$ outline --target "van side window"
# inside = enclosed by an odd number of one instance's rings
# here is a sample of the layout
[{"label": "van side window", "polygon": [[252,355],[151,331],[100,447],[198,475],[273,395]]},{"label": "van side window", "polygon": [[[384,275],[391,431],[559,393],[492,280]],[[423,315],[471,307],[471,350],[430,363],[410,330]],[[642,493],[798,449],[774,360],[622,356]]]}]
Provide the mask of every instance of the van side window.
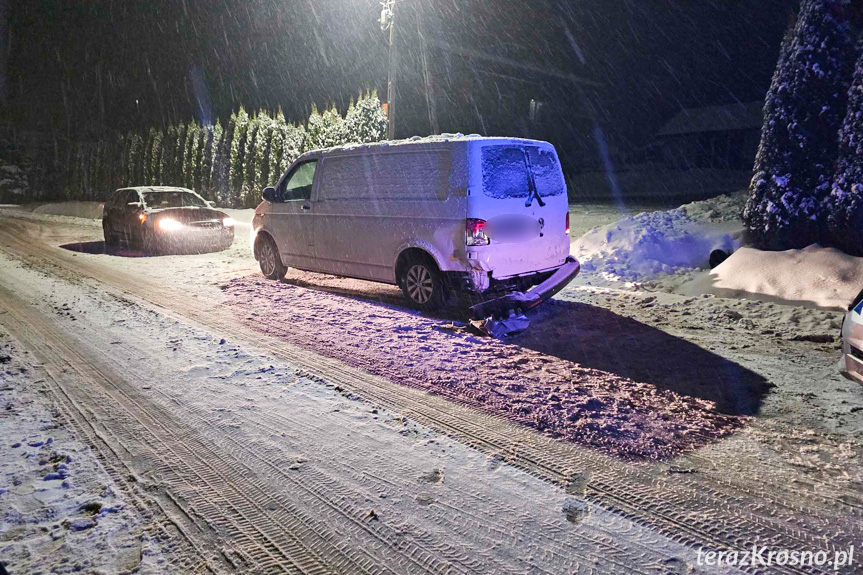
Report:
[{"label": "van side window", "polygon": [[309,200],[311,197],[312,188],[318,161],[314,160],[299,165],[291,172],[285,181],[280,192],[282,201]]}]

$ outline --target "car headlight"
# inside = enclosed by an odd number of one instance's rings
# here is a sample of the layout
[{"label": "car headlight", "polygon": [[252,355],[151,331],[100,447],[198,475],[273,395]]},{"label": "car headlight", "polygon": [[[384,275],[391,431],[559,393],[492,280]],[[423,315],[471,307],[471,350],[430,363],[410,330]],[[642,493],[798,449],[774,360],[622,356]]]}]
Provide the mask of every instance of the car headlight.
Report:
[{"label": "car headlight", "polygon": [[182,224],[178,221],[170,218],[167,218],[159,220],[158,225],[161,230],[168,231],[176,231],[182,228]]},{"label": "car headlight", "polygon": [[230,217],[225,217],[222,221],[224,227],[234,227],[235,223],[234,219]]}]

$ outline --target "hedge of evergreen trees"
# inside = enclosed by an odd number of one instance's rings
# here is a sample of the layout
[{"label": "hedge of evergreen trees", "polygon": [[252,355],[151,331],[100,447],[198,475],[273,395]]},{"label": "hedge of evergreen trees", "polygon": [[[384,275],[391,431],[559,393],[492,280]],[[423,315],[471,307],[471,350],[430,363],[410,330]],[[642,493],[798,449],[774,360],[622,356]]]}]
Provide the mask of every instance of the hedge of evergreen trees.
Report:
[{"label": "hedge of evergreen trees", "polygon": [[115,189],[127,186],[152,185],[170,185],[190,188],[223,207],[254,207],[260,200],[261,190],[276,181],[290,164],[305,151],[350,143],[365,143],[385,139],[387,119],[376,93],[372,92],[351,103],[344,117],[333,107],[321,113],[315,108],[305,124],[288,123],[280,109],[274,116],[262,109],[250,115],[242,106],[232,114],[227,124],[204,126],[192,121],[163,129],[153,128],[144,133],[131,133],[95,143],[77,143],[56,154],[51,167],[43,167],[43,171],[57,173],[55,185],[62,190],[61,199],[102,201]]},{"label": "hedge of evergreen trees", "polygon": [[764,249],[783,249],[802,248],[815,243],[838,247],[854,255],[863,256],[863,96],[863,35],[855,44],[855,36],[862,34],[851,25],[853,4],[847,0],[803,0],[797,21],[786,36],[775,75],[765,104],[765,122],[748,201],[743,216],[753,242]]}]

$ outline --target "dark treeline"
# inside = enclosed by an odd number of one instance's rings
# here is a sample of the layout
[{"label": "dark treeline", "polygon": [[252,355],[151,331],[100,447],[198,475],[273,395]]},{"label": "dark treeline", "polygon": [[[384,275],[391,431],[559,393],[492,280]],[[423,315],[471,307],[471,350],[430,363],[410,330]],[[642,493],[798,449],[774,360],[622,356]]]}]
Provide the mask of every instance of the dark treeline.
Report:
[{"label": "dark treeline", "polygon": [[370,93],[351,103],[344,117],[334,106],[321,113],[315,108],[305,124],[288,123],[280,109],[275,115],[262,110],[249,114],[242,106],[231,115],[227,124],[201,125],[194,121],[138,133],[134,132],[93,142],[74,142],[67,145],[56,144],[53,155],[42,153],[29,161],[30,187],[40,199],[85,200],[103,201],[115,189],[126,186],[165,185],[188,187],[224,207],[254,207],[260,200],[261,190],[267,185],[275,183],[289,165],[305,151],[351,143],[364,143],[382,140],[386,132],[386,117],[376,93]]}]

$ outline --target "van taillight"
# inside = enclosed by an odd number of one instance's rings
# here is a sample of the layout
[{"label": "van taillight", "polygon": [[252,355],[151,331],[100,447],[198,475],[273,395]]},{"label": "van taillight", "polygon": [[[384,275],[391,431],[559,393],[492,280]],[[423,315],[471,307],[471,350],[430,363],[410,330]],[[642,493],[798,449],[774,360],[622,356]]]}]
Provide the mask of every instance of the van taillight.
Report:
[{"label": "van taillight", "polygon": [[486,221],[481,219],[469,218],[466,221],[466,246],[472,246],[487,245],[491,242],[484,232]]},{"label": "van taillight", "polygon": [[566,216],[565,235],[570,235],[571,228],[570,227],[570,214],[571,213],[567,212]]}]

